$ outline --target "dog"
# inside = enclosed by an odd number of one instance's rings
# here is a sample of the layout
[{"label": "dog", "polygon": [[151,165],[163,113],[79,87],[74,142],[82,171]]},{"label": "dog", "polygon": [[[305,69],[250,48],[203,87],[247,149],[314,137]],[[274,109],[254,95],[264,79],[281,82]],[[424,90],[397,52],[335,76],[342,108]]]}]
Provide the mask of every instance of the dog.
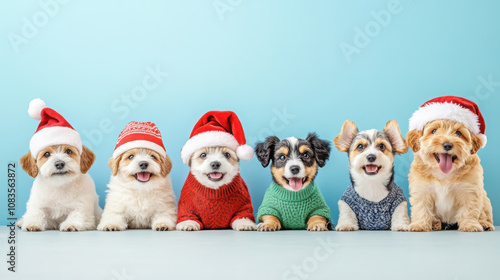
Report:
[{"label": "dog", "polygon": [[56,229],[63,231],[82,231],[95,229],[102,211],[98,204],[99,200],[92,177],[87,173],[95,159],[95,154],[83,145],[81,154],[76,147],[64,144],[49,146],[43,149],[33,157],[31,151],[21,157],[20,163],[29,176],[35,178],[23,218],[17,222],[17,226],[26,231],[40,231]]},{"label": "dog", "polygon": [[477,152],[483,145],[483,140],[461,122],[445,119],[438,119],[426,123],[422,130],[414,129],[408,132],[406,137],[408,145],[414,152],[414,159],[411,165],[409,180],[411,211],[411,218],[410,231],[423,231],[440,230],[448,225],[458,224],[458,231],[471,232],[494,231],[491,203],[484,188],[483,179],[483,171]]},{"label": "dog", "polygon": [[394,158],[396,154],[403,154],[407,152],[407,145],[400,132],[398,124],[395,120],[387,122],[383,131],[372,129],[359,132],[355,122],[348,120],[343,124],[341,132],[334,140],[335,145],[340,152],[347,152],[349,159],[349,171],[351,184],[339,201],[339,220],[335,230],[340,231],[371,230],[380,230],[407,231],[410,223],[407,207],[407,202],[402,190],[394,181]]},{"label": "dog", "polygon": [[172,161],[165,151],[159,130],[155,124],[150,122],[130,122],[120,134],[113,156],[108,162],[111,172],[111,176],[107,192],[106,202],[101,221],[97,229],[103,231],[121,231],[127,229],[151,229],[157,231],[175,230],[177,211],[170,175],[172,167]]},{"label": "dog", "polygon": [[231,111],[209,111],[202,116],[195,125],[189,139],[181,150],[181,156],[183,163],[190,167],[190,171],[182,189],[178,205],[179,209],[177,229],[185,231],[195,231],[203,229],[220,229],[231,228],[237,231],[255,230],[256,226],[250,194],[247,185],[239,174],[240,160],[249,161],[253,156],[253,150],[251,146],[247,145],[242,125],[237,115]]},{"label": "dog", "polygon": [[271,171],[273,182],[266,192],[262,204],[259,208],[257,221],[262,221],[258,227],[258,231],[276,231],[282,229],[306,229],[310,231],[327,231],[330,227],[330,210],[326,204],[322,195],[314,182],[319,168],[324,166],[330,155],[330,142],[319,139],[315,133],[309,133],[305,140],[294,137],[289,137],[282,140],[275,136],[270,136],[263,142],[257,144],[255,150],[256,156],[264,168],[271,164]]},{"label": "dog", "polygon": [[[256,227],[253,216],[253,209],[247,187],[245,183],[239,174],[239,160],[236,153],[231,149],[227,147],[205,147],[194,152],[188,163],[190,167],[190,173],[182,190],[179,202],[179,218],[177,226],[177,230],[189,231],[196,231],[202,229],[210,229],[227,228],[230,226],[233,230],[240,231],[244,231],[255,230]],[[225,193],[218,194],[223,188]]]}]

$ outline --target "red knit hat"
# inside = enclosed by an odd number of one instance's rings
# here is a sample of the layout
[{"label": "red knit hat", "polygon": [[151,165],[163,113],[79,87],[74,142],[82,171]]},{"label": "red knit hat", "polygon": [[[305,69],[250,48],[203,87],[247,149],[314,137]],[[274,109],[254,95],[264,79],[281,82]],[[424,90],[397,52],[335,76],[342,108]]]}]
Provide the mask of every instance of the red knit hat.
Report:
[{"label": "red knit hat", "polygon": [[113,153],[113,158],[116,158],[125,152],[131,149],[136,148],[145,148],[150,149],[156,152],[165,157],[166,155],[166,151],[163,144],[161,134],[158,128],[154,123],[150,122],[137,122],[133,121],[128,123],[126,127],[123,129],[119,135],[118,140]]},{"label": "red knit hat", "polygon": [[186,142],[181,151],[181,157],[184,163],[188,164],[191,157],[194,152],[204,147],[223,146],[228,147],[234,151],[241,160],[250,160],[253,156],[253,147],[246,145],[246,141],[243,129],[239,119],[235,113],[231,111],[210,111],[203,115],[195,125],[190,136],[190,139]]},{"label": "red knit hat", "polygon": [[40,120],[39,126],[30,141],[30,151],[33,158],[36,158],[39,152],[47,147],[55,145],[62,145],[66,144],[75,147],[81,155],[82,151],[82,142],[79,134],[67,121],[67,120],[54,110],[50,108],[47,108],[45,102],[40,99],[33,99],[29,105],[28,113],[34,120]]},{"label": "red knit hat", "polygon": [[464,98],[453,96],[444,96],[435,98],[424,103],[412,116],[409,123],[409,130],[422,130],[426,123],[434,120],[445,119],[462,123],[473,133],[480,137],[483,141],[483,148],[486,144],[487,138],[485,135],[485,121],[477,105],[473,102]]}]

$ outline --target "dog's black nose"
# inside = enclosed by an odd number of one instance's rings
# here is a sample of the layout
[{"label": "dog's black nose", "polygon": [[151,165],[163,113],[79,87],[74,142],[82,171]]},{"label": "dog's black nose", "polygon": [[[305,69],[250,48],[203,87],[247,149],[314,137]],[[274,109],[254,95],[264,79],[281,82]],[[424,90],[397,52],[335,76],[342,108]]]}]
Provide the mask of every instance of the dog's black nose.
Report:
[{"label": "dog's black nose", "polygon": [[453,145],[451,143],[447,142],[446,141],[443,145],[444,150],[448,151],[452,149]]},{"label": "dog's black nose", "polygon": [[142,170],[143,168],[143,170],[148,168],[149,164],[147,161],[142,161],[138,163],[140,164],[139,165]]},{"label": "dog's black nose", "polygon": [[372,154],[370,154],[367,156],[367,160],[371,163],[372,163],[376,160],[376,156]]},{"label": "dog's black nose", "polygon": [[65,166],[65,162],[63,161],[58,160],[60,161],[56,161],[54,165],[55,165],[55,167],[59,170],[63,169]]},{"label": "dog's black nose", "polygon": [[210,163],[210,164],[212,168],[212,169],[216,170],[219,169],[220,165],[221,167],[221,163],[218,161],[214,161]]},{"label": "dog's black nose", "polygon": [[300,171],[300,167],[297,165],[292,165],[291,167],[290,165],[290,170],[294,176],[295,175],[298,174]]}]

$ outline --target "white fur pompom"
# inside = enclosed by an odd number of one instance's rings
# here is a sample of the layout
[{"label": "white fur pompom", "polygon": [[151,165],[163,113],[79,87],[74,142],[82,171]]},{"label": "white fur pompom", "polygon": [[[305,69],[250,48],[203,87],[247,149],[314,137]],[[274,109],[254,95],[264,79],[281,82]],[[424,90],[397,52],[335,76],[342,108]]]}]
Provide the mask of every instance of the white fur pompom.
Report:
[{"label": "white fur pompom", "polygon": [[487,142],[487,138],[486,135],[482,134],[477,134],[477,137],[478,135],[481,139],[483,143],[481,148],[484,148],[485,147]]},{"label": "white fur pompom", "polygon": [[38,98],[32,100],[29,105],[28,113],[33,119],[37,120],[41,120],[41,112],[45,107],[46,109],[46,105],[44,101]]},{"label": "white fur pompom", "polygon": [[236,153],[239,159],[246,161],[251,160],[253,156],[254,152],[253,148],[251,146],[247,145],[242,145],[237,148]]}]

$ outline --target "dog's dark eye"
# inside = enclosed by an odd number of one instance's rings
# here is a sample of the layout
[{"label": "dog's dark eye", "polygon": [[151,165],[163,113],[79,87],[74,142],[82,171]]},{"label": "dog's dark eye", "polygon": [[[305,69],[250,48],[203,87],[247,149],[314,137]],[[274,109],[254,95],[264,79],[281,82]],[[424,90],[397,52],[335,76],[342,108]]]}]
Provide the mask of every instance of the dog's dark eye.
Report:
[{"label": "dog's dark eye", "polygon": [[48,158],[50,155],[49,151],[48,153],[47,151],[45,154],[44,152],[44,157]]},{"label": "dog's dark eye", "polygon": [[362,151],[364,149],[364,145],[363,144],[359,144],[357,147],[358,152],[359,151]]},{"label": "dog's dark eye", "polygon": [[226,152],[225,154],[224,152],[224,156],[228,159],[232,158],[231,157],[230,153]]},{"label": "dog's dark eye", "polygon": [[155,160],[156,160],[156,157],[153,155],[151,155],[151,158]]},{"label": "dog's dark eye", "polygon": [[384,144],[379,144],[378,147],[381,151],[384,151],[386,148]]},{"label": "dog's dark eye", "polygon": [[127,158],[130,160],[132,160],[134,157],[134,155],[131,155]]},{"label": "dog's dark eye", "polygon": [[459,137],[463,136],[462,135],[462,133],[460,131],[456,131],[456,135]]},{"label": "dog's dark eye", "polygon": [[66,152],[69,156],[70,155],[72,154],[72,150],[68,149],[67,148]]},{"label": "dog's dark eye", "polygon": [[200,156],[200,158],[205,159],[206,157],[206,153],[202,153]]},{"label": "dog's dark eye", "polygon": [[283,161],[287,158],[286,157],[285,155],[281,155],[279,158],[279,160]]},{"label": "dog's dark eye", "polygon": [[437,131],[437,129],[433,129],[432,132],[432,134],[435,134]]},{"label": "dog's dark eye", "polygon": [[304,153],[303,156],[306,160],[307,159],[310,157],[308,153]]}]

